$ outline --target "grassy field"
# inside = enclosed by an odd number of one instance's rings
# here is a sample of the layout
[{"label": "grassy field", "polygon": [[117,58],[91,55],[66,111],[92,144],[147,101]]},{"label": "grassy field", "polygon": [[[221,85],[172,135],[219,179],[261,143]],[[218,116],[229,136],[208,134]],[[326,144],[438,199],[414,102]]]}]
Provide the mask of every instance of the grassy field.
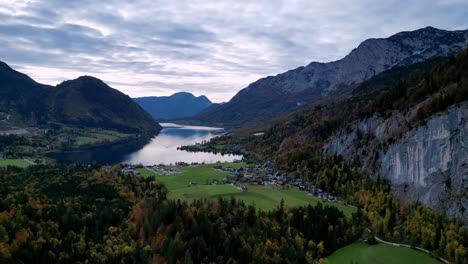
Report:
[{"label": "grassy field", "polygon": [[82,136],[76,137],[75,144],[79,146],[93,144],[100,141],[99,139],[92,137]]},{"label": "grassy field", "polygon": [[28,162],[24,160],[20,159],[3,159],[5,160],[0,160],[0,167],[13,166],[24,168],[29,166],[32,165]]},{"label": "grassy field", "polygon": [[252,204],[264,210],[271,210],[277,207],[283,198],[286,205],[291,206],[302,206],[310,204],[314,205],[320,202],[326,205],[332,205],[343,211],[347,215],[349,215],[357,210],[355,208],[332,202],[325,202],[318,198],[313,196],[308,196],[305,192],[295,188],[291,188],[282,190],[278,189],[273,186],[247,185],[248,189],[247,191],[243,192],[231,185],[200,185],[173,190],[169,189],[169,198],[189,201],[197,199],[216,199],[219,197],[228,198],[233,197],[243,201],[248,204]]},{"label": "grassy field", "polygon": [[[176,175],[160,176],[156,176],[156,179],[161,181],[165,183],[166,187],[171,191],[188,187],[191,182],[195,182],[199,185],[205,185],[206,183],[210,183],[215,179],[221,180],[227,176],[229,176],[227,172],[218,171],[213,168],[216,164],[206,164],[195,167],[180,166],[166,167],[169,168],[174,168],[182,172],[182,173]],[[244,167],[247,165],[244,163],[219,163],[224,167]]]},{"label": "grassy field", "polygon": [[[216,199],[219,197],[229,198],[232,196],[243,201],[248,204],[254,204],[259,208],[266,210],[270,210],[277,207],[283,198],[286,205],[291,206],[298,206],[310,204],[314,205],[320,202],[337,207],[348,215],[355,211],[355,208],[336,203],[327,203],[316,197],[310,196],[305,192],[295,188],[291,188],[283,190],[278,189],[274,186],[253,185],[247,184],[248,190],[244,192],[231,185],[219,184],[221,185],[209,185],[215,178],[220,181],[228,175],[228,173],[213,169],[214,164],[208,164],[195,167],[185,167],[181,166],[173,167],[183,172],[179,174],[167,176],[156,176],[153,172],[141,167],[137,170],[145,177],[152,177],[163,182],[169,190],[169,198],[190,201],[197,199]],[[244,163],[220,163],[224,167],[228,166],[237,168],[248,166]],[[192,182],[196,182],[196,185],[191,185]]]},{"label": "grassy field", "polygon": [[404,247],[397,247],[385,244],[369,245],[362,243],[355,243],[338,250],[328,257],[328,262],[331,264],[344,264],[348,263],[371,264],[413,264],[417,263],[432,264],[442,263],[430,256],[430,255],[420,251]]},{"label": "grassy field", "polygon": [[114,131],[106,130],[101,130],[97,131],[94,131],[88,132],[83,135],[76,137],[74,144],[77,146],[89,145],[98,143],[106,141],[110,142],[120,140],[129,136],[131,135],[127,134],[126,134]]},{"label": "grassy field", "polygon": [[154,172],[151,171],[143,167],[139,168],[136,168],[136,169],[141,175],[142,176],[146,178],[149,177],[153,177],[155,176]]},{"label": "grassy field", "polygon": [[230,197],[230,195],[236,195],[242,192],[236,188],[231,185],[219,185],[215,186],[211,185],[202,185],[200,186],[195,186],[188,188],[184,188],[170,191],[169,196],[172,199],[178,200],[177,199],[189,201],[197,199],[204,199],[202,198],[212,199],[219,196],[224,197]]}]

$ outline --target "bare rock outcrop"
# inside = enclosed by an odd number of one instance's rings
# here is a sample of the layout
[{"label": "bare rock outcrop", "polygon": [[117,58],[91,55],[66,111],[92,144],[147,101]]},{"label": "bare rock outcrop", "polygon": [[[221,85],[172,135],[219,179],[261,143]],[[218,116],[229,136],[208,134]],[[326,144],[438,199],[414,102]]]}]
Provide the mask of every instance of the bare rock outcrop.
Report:
[{"label": "bare rock outcrop", "polygon": [[323,149],[324,154],[333,154],[340,155],[349,161],[359,161],[364,172],[376,178],[380,177],[390,180],[392,187],[392,192],[398,197],[404,200],[410,199],[421,202],[432,209],[445,212],[449,215],[468,220],[468,187],[468,102],[453,106],[445,112],[434,115],[423,124],[410,128],[409,123],[413,116],[414,109],[405,115],[395,111],[390,117],[385,119],[376,115],[370,118],[355,122],[348,131],[342,131],[330,139]]}]

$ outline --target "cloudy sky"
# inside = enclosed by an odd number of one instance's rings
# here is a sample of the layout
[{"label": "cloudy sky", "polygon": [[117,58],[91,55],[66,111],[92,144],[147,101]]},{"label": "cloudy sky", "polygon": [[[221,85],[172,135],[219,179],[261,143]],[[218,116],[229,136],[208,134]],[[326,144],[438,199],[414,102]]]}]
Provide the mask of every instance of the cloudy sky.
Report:
[{"label": "cloudy sky", "polygon": [[322,1],[298,0],[217,1],[199,0],[195,1],[173,0],[160,1],[152,0],[125,1],[121,0],[0,0],[0,59],[20,71],[26,73],[39,82],[55,85],[66,79],[73,79],[83,75],[91,75],[99,78],[130,96],[167,95],[180,91],[188,91],[198,95],[204,94],[216,102],[227,101],[241,89],[261,77],[272,75],[316,61],[325,62],[340,59],[365,39],[373,37],[387,37],[402,30],[412,30],[430,25],[438,28],[451,30],[468,28],[468,0],[375,1],[361,0],[326,0]]}]

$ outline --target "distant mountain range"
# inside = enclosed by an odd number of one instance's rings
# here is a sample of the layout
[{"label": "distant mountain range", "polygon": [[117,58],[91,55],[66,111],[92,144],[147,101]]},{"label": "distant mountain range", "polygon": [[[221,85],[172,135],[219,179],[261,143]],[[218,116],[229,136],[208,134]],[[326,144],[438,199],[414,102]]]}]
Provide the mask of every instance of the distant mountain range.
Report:
[{"label": "distant mountain range", "polygon": [[170,96],[154,97],[146,97],[134,98],[133,100],[137,103],[157,120],[164,119],[162,120],[167,120],[183,118],[192,116],[196,114],[214,104],[204,95],[197,97],[190,93],[184,92],[180,92],[174,94]]},{"label": "distant mountain range", "polygon": [[88,76],[83,76],[73,80],[66,81],[56,86],[44,85],[36,82],[26,75],[10,68],[6,63],[0,62],[0,111],[27,125],[39,126],[55,124],[61,124],[82,127],[87,127],[111,129],[132,133],[151,134],[157,133],[161,128],[156,121],[128,96],[110,87],[101,80]]},{"label": "distant mountain range", "polygon": [[350,94],[353,88],[364,81],[379,73],[397,66],[404,66],[436,57],[442,57],[451,55],[468,47],[468,30],[449,31],[441,30],[431,27],[427,27],[418,30],[399,33],[387,38],[365,40],[347,56],[337,61],[326,63],[313,62],[308,65],[275,76],[271,76],[258,80],[242,90],[226,104],[209,107],[191,119],[191,123],[207,124],[222,126],[240,126],[250,123],[269,120],[281,114],[294,110],[298,107],[331,95],[338,96]]}]

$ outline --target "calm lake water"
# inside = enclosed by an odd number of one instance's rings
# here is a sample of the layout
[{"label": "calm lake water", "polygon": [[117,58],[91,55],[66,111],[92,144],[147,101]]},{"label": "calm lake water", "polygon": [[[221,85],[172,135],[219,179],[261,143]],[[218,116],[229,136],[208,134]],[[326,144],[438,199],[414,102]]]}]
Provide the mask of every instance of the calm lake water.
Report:
[{"label": "calm lake water", "polygon": [[148,142],[125,144],[92,149],[69,152],[55,153],[49,157],[59,160],[63,160],[75,162],[88,163],[113,164],[121,162],[135,164],[151,165],[156,164],[173,164],[177,162],[203,162],[207,163],[224,162],[230,162],[235,160],[239,160],[243,157],[239,155],[226,155],[198,152],[189,152],[177,150],[178,146],[192,144],[213,138],[220,129],[211,127],[188,126],[184,126],[168,123],[162,123],[163,129],[160,134],[153,138]]}]

